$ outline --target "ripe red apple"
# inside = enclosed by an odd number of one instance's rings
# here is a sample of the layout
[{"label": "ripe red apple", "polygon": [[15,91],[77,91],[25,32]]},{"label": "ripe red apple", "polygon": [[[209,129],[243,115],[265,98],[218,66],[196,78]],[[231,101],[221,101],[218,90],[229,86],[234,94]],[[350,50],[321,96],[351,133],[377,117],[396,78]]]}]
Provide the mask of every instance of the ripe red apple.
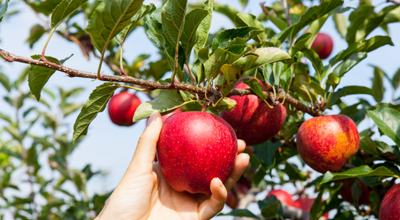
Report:
[{"label": "ripe red apple", "polygon": [[172,188],[179,192],[186,191],[190,193],[198,193],[211,194],[210,187],[211,180],[217,176],[223,183],[231,172],[233,168],[238,149],[237,140],[236,136],[231,126],[221,118],[212,114],[203,112],[184,112],[173,115],[164,122],[157,145],[157,153],[159,162],[163,173],[167,181]]},{"label": "ripe red apple", "polygon": [[400,218],[400,184],[398,184],[393,186],[387,191],[381,203],[379,214],[379,220],[399,220]]},{"label": "ripe red apple", "polygon": [[[182,112],[179,108],[174,111],[163,116],[162,117],[162,122],[163,122],[168,118],[173,115],[177,113],[181,113]],[[146,125],[149,119],[148,117],[146,120]]]},{"label": "ripe red apple", "polygon": [[287,192],[283,190],[271,190],[267,195],[267,197],[271,195],[274,195],[281,203],[286,205],[289,206],[299,208],[297,203],[293,200],[292,195]]},{"label": "ripe red apple", "polygon": [[109,116],[112,122],[115,124],[122,126],[130,126],[134,124],[132,120],[135,112],[137,108],[141,103],[140,99],[134,94],[130,93],[126,91],[123,91],[118,94],[114,95],[110,100],[108,106],[108,110]]},{"label": "ripe red apple", "polygon": [[[228,122],[234,129],[239,139],[243,139],[248,145],[257,145],[266,141],[278,133],[286,119],[286,109],[283,105],[275,106],[274,108],[270,108],[266,103],[255,95],[247,95],[243,96],[235,96],[229,97],[237,102],[237,104],[232,111],[221,111],[220,116]],[[233,87],[239,89],[249,89],[250,87],[242,82],[243,78]],[[265,91],[267,90],[266,85],[257,79]],[[252,77],[244,77],[247,78],[254,78]]]},{"label": "ripe red apple", "polygon": [[328,171],[335,172],[339,171],[344,164],[355,155],[359,147],[359,135],[356,124],[348,117],[344,115],[330,115],[328,116],[323,116],[315,117],[306,121],[301,125],[297,134],[297,148],[301,157],[310,167],[319,172],[324,173]]},{"label": "ripe red apple", "polygon": [[[354,202],[352,194],[352,186],[354,182],[354,180],[342,180],[343,184],[344,184],[340,192],[340,194],[344,200],[350,203],[352,203]],[[370,204],[369,197],[372,192],[372,191],[368,189],[368,188],[365,184],[360,181],[359,183],[361,187],[362,191],[361,195],[360,195],[358,203],[359,205],[363,205]]]},{"label": "ripe red apple", "polygon": [[325,59],[328,58],[331,53],[333,49],[333,41],[331,37],[327,34],[323,33],[318,33],[314,41],[311,46],[311,49],[315,50],[321,59]]},{"label": "ripe red apple", "polygon": [[235,210],[238,204],[238,199],[237,195],[234,194],[233,190],[229,190],[231,191],[228,191],[226,203],[227,206],[234,210],[234,208]]},{"label": "ripe red apple", "polygon": [[[296,205],[295,207],[300,209],[304,211],[310,212],[311,209],[314,203],[315,199],[305,197],[301,197],[294,201]],[[325,215],[322,215],[327,218],[329,214],[330,213],[326,213]]]},{"label": "ripe red apple", "polygon": [[[242,196],[246,195],[251,187],[251,183],[250,181],[243,177],[241,177],[235,185],[228,193],[226,203],[231,209],[236,209],[236,208],[238,204],[239,196]],[[233,191],[234,189],[235,191],[235,192]]]}]

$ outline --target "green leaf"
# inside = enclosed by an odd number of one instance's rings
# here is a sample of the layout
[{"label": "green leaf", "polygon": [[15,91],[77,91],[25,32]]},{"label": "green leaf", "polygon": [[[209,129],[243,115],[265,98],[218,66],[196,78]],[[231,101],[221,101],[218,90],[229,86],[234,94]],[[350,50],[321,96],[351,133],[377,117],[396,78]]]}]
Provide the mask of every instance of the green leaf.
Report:
[{"label": "green leaf", "polygon": [[360,149],[361,149],[371,154],[375,155],[379,155],[379,152],[377,150],[377,146],[375,142],[370,138],[372,137],[366,136],[361,136],[360,139]]},{"label": "green leaf", "polygon": [[86,0],[62,0],[61,3],[56,6],[52,12],[51,19],[51,28],[53,29],[57,27],[62,21],[72,14],[80,7],[85,3],[88,1]]},{"label": "green leaf", "polygon": [[347,21],[346,17],[339,13],[334,13],[332,14],[336,29],[343,39],[344,37],[345,39],[347,32]]},{"label": "green leaf", "polygon": [[36,24],[31,28],[29,37],[27,38],[25,42],[29,43],[30,48],[34,47],[33,46],[47,31],[44,27],[38,24]]},{"label": "green leaf", "polygon": [[305,47],[302,51],[304,54],[311,62],[319,77],[320,76],[322,75],[324,71],[324,67],[322,61],[319,56],[314,50],[306,48]]},{"label": "green leaf", "polygon": [[227,29],[217,34],[214,38],[212,44],[212,53],[213,53],[218,49],[216,48],[220,48],[224,49],[227,48],[233,39],[238,38],[243,38],[248,36],[250,31],[257,30],[257,28],[251,27],[241,27],[239,28],[231,29]]},{"label": "green leaf", "polygon": [[268,47],[264,48],[259,48],[251,52],[253,53],[251,54],[258,55],[258,57],[255,61],[250,67],[250,69],[272,63],[291,59],[290,55],[285,51],[279,48],[271,47]]},{"label": "green leaf", "polygon": [[188,13],[185,17],[185,21],[182,32],[181,39],[182,46],[184,50],[184,52],[186,56],[186,60],[188,61],[193,47],[197,40],[197,31],[198,27],[201,23],[203,20],[209,13],[207,10],[203,9],[194,9]]},{"label": "green leaf", "polygon": [[232,212],[227,213],[223,214],[225,213],[220,213],[216,216],[231,216],[244,217],[248,217],[257,219],[261,219],[256,215],[252,213],[252,212],[247,209],[237,209],[235,210],[230,211]]},{"label": "green leaf", "polygon": [[228,4],[225,4],[215,3],[215,6],[214,10],[226,16],[234,23],[236,14],[239,13],[236,9],[236,8]]},{"label": "green leaf", "polygon": [[235,19],[235,23],[237,27],[253,27],[263,31],[263,33],[262,33],[255,38],[258,42],[261,42],[266,40],[266,38],[265,29],[263,25],[254,15],[250,14],[242,13],[237,13]]},{"label": "green leaf", "polygon": [[338,100],[340,98],[344,96],[350,95],[361,94],[366,94],[370,95],[375,96],[375,94],[374,90],[371,89],[366,87],[360,86],[347,86],[345,87],[344,87],[335,92],[334,93],[331,100],[330,105],[331,105],[335,104]]},{"label": "green leaf", "polygon": [[268,218],[278,218],[282,217],[282,212],[283,212],[281,204],[279,200],[273,195],[272,195],[270,196],[269,196],[265,199],[261,201],[258,201],[258,205],[261,210],[261,213],[263,217]]},{"label": "green leaf", "polygon": [[105,0],[97,6],[95,11],[92,16],[89,20],[86,30],[91,37],[94,46],[103,54],[105,51],[112,38],[116,36],[120,32],[130,23],[131,19],[141,7],[143,0]]},{"label": "green leaf", "polygon": [[380,68],[376,66],[372,66],[374,69],[374,77],[370,80],[372,80],[372,90],[374,90],[375,94],[375,99],[377,102],[381,102],[384,96],[385,90],[383,83],[384,76],[386,75]]},{"label": "green leaf", "polygon": [[147,118],[153,113],[151,112],[157,111],[161,113],[163,115],[167,114],[173,111],[178,108],[187,104],[197,102],[196,100],[184,100],[181,93],[179,91],[173,90],[161,90],[160,95],[155,98],[155,99],[141,103],[135,112],[133,119],[133,122],[137,122],[137,121],[142,119]]},{"label": "green leaf", "polygon": [[162,29],[166,40],[175,48],[178,46],[181,35],[184,20],[187,6],[187,0],[168,0],[166,4],[163,7],[161,15],[162,23]]},{"label": "green leaf", "polygon": [[6,0],[6,2],[4,4],[0,5],[0,22],[2,21],[3,17],[6,12],[8,8],[8,6],[9,0]]},{"label": "green leaf", "polygon": [[306,181],[307,179],[307,173],[300,171],[295,165],[288,163],[286,163],[284,172],[289,176],[289,180],[297,180]]},{"label": "green leaf", "polygon": [[363,165],[363,166],[358,167],[339,173],[333,173],[329,171],[325,173],[323,179],[320,184],[322,184],[338,180],[351,178],[366,177],[380,176],[385,177],[393,177],[398,178],[400,177],[396,175],[385,167],[379,167],[374,170],[368,166],[367,165]]},{"label": "green leaf", "polygon": [[400,147],[400,121],[398,120],[400,117],[400,112],[394,109],[389,108],[387,107],[383,107],[372,111],[368,111],[368,114],[373,120],[382,132],[390,138],[396,143],[396,145]]},{"label": "green leaf", "polygon": [[197,34],[197,40],[194,46],[194,50],[197,57],[198,56],[199,50],[205,46],[209,33],[209,29],[210,31],[212,17],[214,4],[214,0],[207,0],[204,4],[202,8],[208,11],[208,13],[205,18],[203,18],[202,22],[198,25],[196,36]]},{"label": "green leaf", "polygon": [[[29,84],[30,90],[34,96],[35,96],[38,101],[40,100],[41,92],[44,86],[53,74],[54,74],[55,70],[40,66],[30,65],[29,68],[28,82]],[[51,62],[58,64],[61,64],[59,60],[55,58],[47,56],[46,55],[46,59]],[[32,55],[31,58],[34,59],[40,59],[42,55]]]},{"label": "green leaf", "polygon": [[280,81],[280,77],[282,73],[283,74],[287,68],[287,64],[286,66],[285,64],[281,62],[277,62],[273,64],[273,72],[274,84],[275,86],[279,86]]},{"label": "green leaf", "polygon": [[89,97],[89,98],[84,105],[76,120],[74,125],[73,142],[74,142],[80,137],[87,134],[88,128],[91,122],[94,120],[98,113],[103,112],[110,98],[113,96],[114,92],[119,86],[113,83],[106,82],[101,85],[97,86],[92,92]]},{"label": "green leaf", "polygon": [[376,145],[376,149],[377,149],[380,156],[389,160],[394,161],[399,161],[400,157],[400,152],[399,147],[395,146],[388,145],[387,143],[379,141],[375,141]]},{"label": "green leaf", "polygon": [[137,24],[142,18],[148,14],[152,13],[156,8],[153,3],[149,5],[142,5],[141,9],[137,12],[131,21],[128,26],[127,26],[119,33],[115,39],[116,39],[119,44],[120,44],[125,41],[125,40],[132,31],[136,28]]},{"label": "green leaf", "polygon": [[[232,53],[232,52],[219,48],[217,48],[217,49],[209,58],[204,64],[204,68],[206,79],[210,80],[216,77],[220,72],[221,67],[226,64],[231,64],[233,63],[240,58],[241,55],[237,55]],[[234,65],[233,66],[236,68]]]},{"label": "green leaf", "polygon": [[394,75],[391,81],[392,85],[394,89],[394,90],[398,90],[396,89],[399,88],[400,84],[400,67]]},{"label": "green leaf", "polygon": [[7,76],[1,72],[0,73],[0,82],[9,93],[11,90],[11,85],[9,80]]},{"label": "green leaf", "polygon": [[259,161],[262,167],[265,170],[268,174],[275,165],[275,151],[282,145],[279,141],[275,143],[269,141],[263,143],[259,145],[253,146],[254,151],[254,155]]},{"label": "green leaf", "polygon": [[248,78],[243,80],[243,83],[248,84],[246,85],[250,86],[251,90],[253,90],[256,94],[259,97],[263,100],[266,100],[267,97],[263,94],[263,89],[259,82],[254,78]]},{"label": "green leaf", "polygon": [[218,75],[215,80],[216,84],[217,85],[220,92],[225,96],[233,89],[233,87],[238,81],[241,77],[243,73],[231,65],[229,64],[225,64],[221,67],[220,71],[221,71]]},{"label": "green leaf", "polygon": [[246,7],[249,1],[250,0],[239,0],[239,2],[244,10],[245,6]]},{"label": "green leaf", "polygon": [[360,52],[358,53],[352,54],[352,55],[348,57],[334,69],[333,73],[337,76],[335,77],[343,77],[343,75],[353,68],[356,65],[367,57],[367,53],[365,52]]},{"label": "green leaf", "polygon": [[216,114],[219,114],[219,112],[224,110],[227,111],[231,111],[236,106],[237,102],[235,100],[225,97],[218,103],[218,105],[214,107],[212,106],[210,106],[206,109],[209,110]]},{"label": "green leaf", "polygon": [[373,12],[374,11],[374,7],[369,5],[366,5],[358,7],[350,14],[349,18],[350,24],[347,31],[346,40],[349,44],[356,42],[356,33],[360,27],[362,27],[364,23],[367,19]]}]

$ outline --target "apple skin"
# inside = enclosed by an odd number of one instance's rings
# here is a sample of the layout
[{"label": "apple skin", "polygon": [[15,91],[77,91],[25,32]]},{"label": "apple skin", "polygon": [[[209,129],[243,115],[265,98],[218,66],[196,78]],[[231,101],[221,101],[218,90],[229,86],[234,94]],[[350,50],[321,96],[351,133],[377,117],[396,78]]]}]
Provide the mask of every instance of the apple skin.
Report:
[{"label": "apple skin", "polygon": [[[301,197],[294,201],[296,204],[296,206],[295,207],[300,209],[304,211],[310,212],[311,209],[314,203],[315,199],[314,197],[313,199],[311,198]],[[324,217],[328,218],[329,213],[327,213],[323,215]]]},{"label": "apple skin", "polygon": [[292,195],[287,192],[283,190],[271,190],[267,195],[267,197],[271,195],[274,195],[281,203],[291,207],[300,208],[297,203],[293,200]]},{"label": "apple skin", "polygon": [[[340,194],[344,200],[350,203],[354,203],[353,197],[352,194],[352,185],[354,182],[355,181],[347,180],[342,180],[343,184],[344,184],[340,192]],[[359,200],[358,204],[361,205],[365,205],[370,204],[369,197],[372,192],[372,191],[368,189],[368,188],[365,184],[360,181],[359,182],[360,186],[362,190],[362,192],[359,198]]]},{"label": "apple skin", "polygon": [[[163,116],[162,117],[162,122],[165,123],[163,122],[171,116],[177,113],[181,113],[182,112],[179,108],[174,111],[167,114]],[[149,118],[146,119],[146,125],[148,122]]]},{"label": "apple skin", "polygon": [[241,177],[238,181],[233,187],[237,195],[233,192],[233,189],[228,192],[226,203],[232,210],[236,209],[239,201],[238,196],[239,195],[246,195],[251,187],[251,182],[245,178],[243,177]]},{"label": "apple skin", "polygon": [[398,184],[393,186],[387,191],[381,203],[379,214],[379,220],[399,220],[400,218],[400,184]]},{"label": "apple skin", "polygon": [[315,117],[306,121],[301,125],[297,134],[297,148],[300,155],[304,162],[312,168],[320,173],[324,173],[328,171],[335,172],[339,171],[344,164],[355,155],[359,147],[359,135],[356,124],[348,117],[344,115],[331,115],[327,116],[323,116]]},{"label": "apple skin", "polygon": [[[247,95],[243,96],[233,96],[229,97],[237,102],[237,104],[232,111],[221,111],[219,115],[232,126],[236,133],[238,138],[244,140],[249,145],[257,145],[266,141],[279,132],[285,122],[286,116],[286,110],[285,106],[281,105],[271,108],[262,100],[255,95]],[[253,77],[244,77],[233,87],[237,89],[249,89],[250,87],[242,82],[243,79],[248,78],[255,78]],[[257,79],[265,91],[267,91],[266,85]]]},{"label": "apple skin", "polygon": [[321,59],[325,59],[329,57],[333,49],[333,41],[331,37],[327,34],[323,33],[318,33],[312,45],[311,44],[311,49],[315,50]]},{"label": "apple skin", "polygon": [[193,194],[198,193],[211,194],[210,187],[211,180],[217,176],[223,183],[230,174],[234,165],[238,150],[237,138],[235,133],[231,126],[225,121],[219,117],[209,113],[201,112],[182,112],[171,116],[164,122],[157,145],[157,153],[159,162],[163,173],[167,181],[172,188],[179,192],[186,191]]},{"label": "apple skin", "polygon": [[227,196],[226,205],[232,209],[233,210],[235,210],[238,204],[238,199],[237,194],[236,196],[232,190],[229,190]]},{"label": "apple skin", "polygon": [[110,100],[108,106],[108,110],[109,116],[112,122],[117,125],[122,126],[130,126],[134,124],[132,120],[135,112],[137,108],[141,103],[140,99],[134,94],[130,93],[126,91],[123,91],[113,96]]}]

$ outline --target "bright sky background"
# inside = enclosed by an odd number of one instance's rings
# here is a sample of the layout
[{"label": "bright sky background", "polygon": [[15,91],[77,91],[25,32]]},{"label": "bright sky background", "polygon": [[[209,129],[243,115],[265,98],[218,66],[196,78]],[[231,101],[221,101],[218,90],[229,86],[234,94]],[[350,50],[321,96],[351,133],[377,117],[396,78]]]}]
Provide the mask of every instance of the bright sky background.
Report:
[{"label": "bright sky background", "polygon": [[[89,194],[113,190],[123,175],[133,155],[137,141],[145,126],[145,121],[143,120],[128,128],[114,125],[110,120],[105,110],[91,124],[86,138],[69,158],[72,169],[81,169],[90,162],[93,170],[102,170],[108,173],[106,177],[96,177],[89,181],[88,190]],[[14,1],[14,5],[10,7],[9,11],[17,9],[22,10],[19,14],[3,21],[0,25],[0,48],[25,57],[40,53],[48,35],[44,35],[31,51],[28,44],[24,42],[29,36],[30,27],[38,23],[43,25],[42,21],[35,15],[31,9],[20,1]],[[342,80],[340,87],[348,85],[357,85],[370,87],[373,74],[373,68],[369,64],[377,65],[381,68],[391,77],[400,66],[399,60],[400,42],[400,24],[390,24],[389,28],[395,47],[385,46],[369,54],[367,59],[348,73]],[[55,35],[50,42],[46,54],[61,59],[74,53],[73,57],[65,63],[66,66],[87,71],[96,72],[99,60],[91,55],[91,60],[87,61],[81,53],[78,46]],[[57,71],[45,86],[54,92],[58,87],[67,88],[85,87],[85,91],[75,101],[84,103],[92,90],[103,82],[79,78],[70,78]],[[138,28],[128,39],[125,45],[125,57],[131,61],[140,54],[149,54],[157,56],[157,50],[146,37],[142,28]],[[333,21],[330,17],[321,31],[330,34],[334,40],[334,46],[333,55],[346,48],[347,44],[340,36],[334,27]],[[0,69],[14,81],[23,69],[28,65],[17,63],[7,63],[0,61]],[[214,12],[211,34],[222,28],[234,28],[233,23],[223,15]],[[250,0],[248,6],[243,12],[257,14],[262,13],[259,5],[260,1]],[[392,92],[389,82],[385,80],[386,93],[383,102],[391,102]],[[220,3],[231,4],[240,10],[240,6],[237,1],[223,0],[215,0]],[[384,0],[375,0],[372,5],[379,5],[377,11],[388,5]],[[343,99],[346,104],[352,104],[357,102],[355,95]],[[67,119],[71,130],[79,111]],[[345,6],[357,7],[358,1],[345,1]],[[359,125],[359,131],[364,130],[370,122],[366,121]],[[377,35],[386,35],[382,30],[377,30],[368,36]],[[106,75],[112,73],[104,64],[102,69]],[[143,102],[147,100],[145,95],[137,93]],[[153,3],[158,5],[158,1],[150,1],[146,0],[144,4]],[[337,108],[332,111],[326,111],[330,114],[338,113]],[[276,28],[273,24],[267,22],[265,26]],[[41,156],[41,162],[47,162],[46,156]],[[0,112],[6,112],[10,109],[1,107]],[[292,192],[296,190],[292,187],[287,187],[287,191]],[[78,17],[76,22],[83,23],[83,19]],[[49,170],[43,170],[43,175],[48,175]],[[220,217],[216,219],[231,219],[231,217]],[[372,97],[366,96],[361,96],[372,101]],[[7,92],[1,87],[0,94]],[[264,198],[266,193],[260,195],[259,199]],[[251,205],[252,210],[256,210],[256,205]],[[0,99],[0,106],[4,106],[4,102]],[[388,143],[392,144],[391,140],[384,138]],[[18,177],[14,176],[12,181],[17,181]],[[40,129],[36,128],[35,132],[40,133]],[[224,213],[230,210],[226,207]]]}]

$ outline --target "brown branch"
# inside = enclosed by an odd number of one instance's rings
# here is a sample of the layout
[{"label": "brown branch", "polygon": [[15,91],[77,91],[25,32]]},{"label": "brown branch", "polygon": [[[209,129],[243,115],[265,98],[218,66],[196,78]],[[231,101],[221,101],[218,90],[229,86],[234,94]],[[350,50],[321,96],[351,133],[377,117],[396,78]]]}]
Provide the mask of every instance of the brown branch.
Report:
[{"label": "brown branch", "polygon": [[393,0],[387,0],[388,3],[393,3],[397,5],[400,5],[400,2]]},{"label": "brown branch", "polygon": [[[101,74],[101,80],[103,81],[118,82],[139,85],[148,89],[167,89],[187,91],[193,93],[197,93],[202,99],[207,92],[207,97],[213,97],[213,100],[217,100],[224,96],[217,90],[212,88],[207,91],[206,88],[199,87],[181,83],[175,82],[172,88],[170,83],[160,83],[132,77]],[[60,71],[66,73],[70,77],[76,77],[97,79],[97,73],[82,71],[74,69],[53,63],[19,56],[8,52],[0,48],[0,56],[4,59],[9,62],[15,61],[32,65],[41,66]],[[313,116],[321,116],[322,112],[318,109],[314,109],[293,98],[282,89],[279,89],[275,100],[283,101],[286,95],[286,102],[292,105],[298,109]],[[256,94],[252,91],[247,89],[233,89],[227,96],[241,95],[240,96],[252,94]],[[273,92],[267,91],[263,91],[264,95],[268,98],[273,97]]]}]

